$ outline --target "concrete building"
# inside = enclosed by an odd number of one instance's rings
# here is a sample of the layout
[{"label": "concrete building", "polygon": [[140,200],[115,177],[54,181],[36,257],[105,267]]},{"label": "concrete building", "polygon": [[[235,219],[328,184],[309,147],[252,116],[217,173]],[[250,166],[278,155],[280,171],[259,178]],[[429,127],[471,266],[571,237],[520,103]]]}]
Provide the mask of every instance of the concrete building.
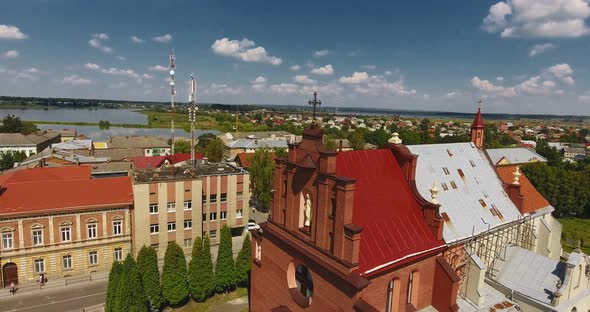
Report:
[{"label": "concrete building", "polygon": [[413,190],[409,179],[414,173],[409,161],[415,158],[402,145],[391,145],[386,149],[343,152],[327,152],[323,146],[323,132],[317,125],[304,130],[301,144],[290,144],[288,159],[276,158],[273,201],[268,221],[261,224],[262,231],[253,231],[250,302],[250,311],[417,311],[457,311],[456,300],[459,279],[442,256],[447,247],[442,240],[443,220],[438,217],[438,205],[426,200]]},{"label": "concrete building", "polygon": [[250,192],[249,187],[249,174],[241,169],[218,163],[201,163],[194,169],[187,167],[178,167],[138,170],[133,171],[133,191],[135,203],[133,235],[133,248],[135,255],[143,245],[152,246],[157,249],[159,258],[163,258],[168,242],[175,241],[184,248],[185,254],[190,255],[194,238],[198,236],[203,237],[207,235],[211,238],[212,244],[217,244],[221,227],[226,224],[231,227],[233,236],[241,236],[248,221]]},{"label": "concrete building", "polygon": [[1,282],[5,288],[13,282],[19,285],[35,284],[40,274],[44,274],[48,279],[56,279],[102,271],[107,272],[113,261],[122,259],[131,249],[131,210],[133,203],[131,180],[127,177],[92,179],[90,173],[90,167],[80,166],[54,168],[38,168],[13,171],[0,176],[0,233],[2,240],[0,247]]},{"label": "concrete building", "polygon": [[170,154],[170,146],[163,139],[153,136],[149,136],[145,135],[143,136],[113,136],[108,140],[108,144],[109,148],[114,149],[143,149],[144,154],[139,156],[161,156]]},{"label": "concrete building", "polygon": [[26,135],[19,133],[0,133],[0,153],[9,151],[18,152],[23,152],[28,156],[39,153],[54,143],[61,143],[60,133],[43,131],[39,131],[28,135]]},{"label": "concrete building", "polygon": [[287,149],[288,145],[288,142],[284,140],[279,140],[275,139],[271,140],[260,140],[253,138],[243,138],[245,139],[240,139],[226,143],[226,155],[229,159],[233,159],[240,153],[254,153],[258,149],[262,148],[266,148],[276,152],[276,149]]},{"label": "concrete building", "polygon": [[288,143],[295,143],[301,141],[301,137],[291,133],[284,131],[266,131],[262,132],[246,132],[228,133],[217,135],[224,143],[228,143],[236,140],[243,139],[257,139],[262,141],[267,140],[280,140],[285,141]]}]

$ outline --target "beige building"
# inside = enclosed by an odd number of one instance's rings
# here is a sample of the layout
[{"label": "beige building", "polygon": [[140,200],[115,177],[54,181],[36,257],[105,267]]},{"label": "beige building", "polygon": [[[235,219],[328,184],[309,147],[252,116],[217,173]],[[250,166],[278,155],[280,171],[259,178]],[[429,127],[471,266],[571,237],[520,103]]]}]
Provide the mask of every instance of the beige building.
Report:
[{"label": "beige building", "polygon": [[113,261],[122,259],[131,251],[131,209],[133,202],[130,177],[92,179],[90,166],[72,166],[52,168],[36,168],[13,171],[0,176],[0,249],[1,285],[6,287],[13,283],[23,285],[35,283],[41,274],[52,280],[97,272],[108,272]]},{"label": "beige building", "polygon": [[232,236],[241,236],[248,222],[249,210],[249,174],[244,170],[224,164],[202,163],[194,169],[187,167],[149,169],[133,171],[133,191],[135,203],[133,221],[133,248],[135,255],[144,245],[153,247],[157,249],[159,259],[163,258],[168,242],[174,241],[184,248],[185,254],[190,255],[192,248],[193,242],[196,237],[209,235],[213,245],[218,243],[221,227],[226,224],[232,228]]}]

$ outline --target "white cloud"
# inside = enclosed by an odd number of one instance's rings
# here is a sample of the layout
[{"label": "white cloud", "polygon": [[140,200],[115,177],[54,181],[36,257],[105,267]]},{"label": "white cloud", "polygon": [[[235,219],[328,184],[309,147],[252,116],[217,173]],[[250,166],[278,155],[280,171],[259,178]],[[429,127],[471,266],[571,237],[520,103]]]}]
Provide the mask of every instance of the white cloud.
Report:
[{"label": "white cloud", "polygon": [[388,70],[389,71],[385,71],[384,74],[386,76],[391,76],[393,73],[392,72]]},{"label": "white cloud", "polygon": [[9,50],[4,53],[1,54],[2,57],[7,58],[15,58],[19,57],[20,54],[19,51],[15,50]]},{"label": "white cloud", "polygon": [[373,70],[375,70],[377,68],[376,65],[366,64],[368,65],[362,65],[361,68],[372,71]]},{"label": "white cloud", "polygon": [[445,96],[443,97],[448,99],[457,97],[462,95],[464,94],[460,91],[451,91],[444,95]]},{"label": "white cloud", "polygon": [[4,39],[7,40],[18,40],[27,39],[29,36],[21,32],[19,28],[15,26],[7,25],[0,24],[0,40]]},{"label": "white cloud", "polygon": [[498,86],[494,84],[488,80],[482,80],[476,76],[471,79],[471,85],[477,89],[484,92],[489,94],[502,96],[509,97],[516,95],[516,91],[512,88],[506,88],[502,86]]},{"label": "white cloud", "polygon": [[91,63],[87,63],[83,66],[86,68],[92,70],[99,70],[100,68],[101,67],[97,64]]},{"label": "white cloud", "polygon": [[142,78],[147,79],[152,79],[153,77],[154,76],[146,73],[145,72],[142,76]]},{"label": "white cloud", "polygon": [[543,53],[548,50],[555,47],[553,44],[549,43],[545,43],[543,44],[536,44],[532,47],[531,48],[529,52],[529,56],[535,56],[539,54]]},{"label": "white cloud", "polygon": [[116,56],[117,59],[121,61],[126,61],[126,58],[122,56]]},{"label": "white cloud", "polygon": [[259,76],[252,82],[258,84],[265,83],[267,82],[267,78],[266,78],[262,76]]},{"label": "white cloud", "polygon": [[32,81],[36,81],[38,79],[37,74],[39,74],[43,73],[43,72],[34,67],[17,70],[7,69],[0,66],[0,73],[7,74],[8,74],[8,77],[15,81],[24,79]]},{"label": "white cloud", "polygon": [[331,64],[329,64],[322,67],[312,69],[311,72],[312,74],[321,75],[332,75],[334,72],[334,70]]},{"label": "white cloud", "polygon": [[110,39],[108,35],[109,34],[103,33],[96,33],[92,35],[93,37],[94,38],[102,40],[108,40]]},{"label": "white cloud", "polygon": [[501,82],[504,81],[504,77],[503,76],[499,76],[495,78],[497,79],[496,80]]},{"label": "white cloud", "polygon": [[173,39],[172,35],[168,34],[165,34],[165,35],[153,37],[152,40],[156,42],[164,43],[168,43],[172,41]]},{"label": "white cloud", "polygon": [[158,65],[153,65],[155,66],[151,66],[148,68],[150,71],[163,72],[167,72],[168,70],[168,68],[164,66]]},{"label": "white cloud", "polygon": [[238,40],[231,40],[227,38],[223,38],[215,41],[211,47],[214,53],[225,56],[233,57],[241,60],[247,62],[268,63],[274,65],[280,65],[283,60],[277,57],[268,55],[268,54],[264,47],[259,46],[255,48],[255,42],[245,38],[240,41]]},{"label": "white cloud", "polygon": [[275,84],[271,85],[269,89],[271,92],[283,95],[288,94],[294,94],[299,92],[299,86],[295,84],[291,83],[282,83],[278,84]]},{"label": "white cloud", "polygon": [[242,90],[239,88],[234,88],[229,86],[225,84],[220,84],[212,83],[205,91],[206,93],[217,94],[221,94],[236,95],[240,94]]},{"label": "white cloud", "polygon": [[92,81],[88,79],[82,78],[77,75],[71,75],[63,78],[62,83],[74,86],[79,86],[92,84]]},{"label": "white cloud", "polygon": [[132,36],[130,37],[132,42],[137,44],[141,44],[145,42],[145,40],[137,36]]},{"label": "white cloud", "polygon": [[289,68],[294,71],[299,71],[301,68],[301,66],[299,65],[294,65]]},{"label": "white cloud", "polygon": [[563,38],[584,36],[590,33],[590,29],[586,25],[584,20],[590,16],[590,4],[585,0],[508,0],[504,2],[499,2],[491,6],[489,10],[489,14],[483,19],[483,28],[489,32],[499,32],[503,38],[509,37]]},{"label": "white cloud", "polygon": [[104,52],[105,53],[110,54],[114,52],[114,50],[110,47],[104,45],[102,41],[110,39],[109,38],[108,34],[103,33],[92,34],[92,39],[88,41],[89,46],[100,50]]},{"label": "white cloud", "polygon": [[561,63],[563,64],[557,64],[546,69],[545,73],[552,75],[556,77],[565,83],[570,85],[575,83],[575,81],[571,76],[574,72],[570,65],[566,63]]},{"label": "white cloud", "polygon": [[318,82],[315,80],[311,79],[306,75],[296,75],[293,79],[296,83],[307,84],[315,84]]},{"label": "white cloud", "polygon": [[323,50],[314,51],[313,56],[316,57],[321,57],[326,56],[330,54],[330,51],[325,49]]},{"label": "white cloud", "polygon": [[133,70],[131,69],[119,69],[114,67],[110,67],[110,68],[101,69],[100,72],[106,74],[112,75],[125,76],[130,78],[139,79],[140,75]]},{"label": "white cloud", "polygon": [[585,94],[581,95],[578,96],[578,101],[585,103],[586,103],[590,104],[590,91],[587,91]]},{"label": "white cloud", "polygon": [[368,74],[365,72],[354,72],[351,77],[346,77],[344,76],[339,79],[339,82],[345,84],[358,84],[368,80],[369,78]]}]

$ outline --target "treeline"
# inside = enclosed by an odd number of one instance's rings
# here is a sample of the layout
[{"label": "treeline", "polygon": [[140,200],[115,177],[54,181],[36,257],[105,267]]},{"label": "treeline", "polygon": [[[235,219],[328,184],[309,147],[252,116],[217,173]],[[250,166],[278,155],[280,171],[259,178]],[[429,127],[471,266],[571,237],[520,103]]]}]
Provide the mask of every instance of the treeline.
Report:
[{"label": "treeline", "polygon": [[197,237],[193,245],[191,262],[187,265],[182,248],[174,242],[169,242],[165,253],[163,269],[161,275],[157,263],[157,251],[152,247],[143,246],[138,254],[136,262],[131,255],[127,255],[123,263],[114,262],[110,272],[106,297],[105,312],[150,311],[159,311],[167,306],[174,307],[184,306],[190,298],[198,302],[202,302],[216,294],[222,294],[230,292],[239,287],[248,287],[249,283],[250,259],[251,245],[249,235],[245,237],[241,250],[235,262],[233,259],[231,233],[229,227],[225,226],[221,229],[218,255],[215,267],[212,262],[209,237]]},{"label": "treeline", "polygon": [[109,108],[116,108],[125,107],[128,105],[162,105],[163,103],[158,102],[136,101],[111,100],[105,99],[92,99],[70,98],[54,98],[30,97],[0,96],[0,105],[31,106],[59,107],[78,108],[100,107]]},{"label": "treeline", "polygon": [[522,167],[523,172],[535,187],[551,204],[556,209],[555,213],[557,217],[569,216],[573,216],[585,218],[590,218],[590,158],[574,163],[563,162],[563,154],[554,147],[549,147],[545,141],[537,141],[536,152],[548,159],[547,163],[540,162],[528,164]]}]

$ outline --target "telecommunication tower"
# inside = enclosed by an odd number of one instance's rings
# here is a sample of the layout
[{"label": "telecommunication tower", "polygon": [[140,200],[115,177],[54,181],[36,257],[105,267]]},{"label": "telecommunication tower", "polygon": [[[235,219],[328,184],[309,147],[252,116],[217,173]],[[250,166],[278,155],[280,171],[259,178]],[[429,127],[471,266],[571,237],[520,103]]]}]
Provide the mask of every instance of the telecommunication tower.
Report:
[{"label": "telecommunication tower", "polygon": [[174,88],[175,81],[174,83],[175,67],[175,59],[174,50],[172,50],[170,57],[170,79],[171,101],[171,154],[174,154],[175,141],[174,134],[174,110],[175,110],[174,106],[175,86]]},{"label": "telecommunication tower", "polygon": [[193,73],[190,77],[189,101],[190,105],[189,110],[189,118],[191,130],[191,167],[194,168],[196,164],[195,161],[195,144],[194,127],[196,120],[196,112],[198,109],[196,105],[197,98],[196,93],[196,81]]}]

